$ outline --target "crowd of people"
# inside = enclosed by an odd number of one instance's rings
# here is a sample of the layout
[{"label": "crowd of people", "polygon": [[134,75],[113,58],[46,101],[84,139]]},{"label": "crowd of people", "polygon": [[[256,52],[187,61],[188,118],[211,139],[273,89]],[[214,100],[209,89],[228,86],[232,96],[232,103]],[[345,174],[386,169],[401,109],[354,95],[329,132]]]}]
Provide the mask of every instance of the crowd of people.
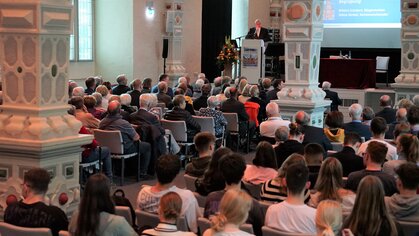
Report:
[{"label": "crowd of people", "polygon": [[[375,114],[371,108],[353,103],[349,108],[350,122],[344,124],[344,116],[338,109],[341,102],[337,94],[330,90],[330,82],[322,85],[334,104],[326,115],[325,128],[311,127],[310,115],[303,111],[296,112],[293,121],[282,119],[279,105],[273,101],[283,85],[281,80],[262,79],[260,86],[248,84],[246,78],[240,78],[234,81],[227,77],[216,77],[213,87],[202,73],[192,87],[189,77],[181,77],[174,88],[169,87],[169,76],[161,75],[157,84],[153,86],[150,78],[142,80],[136,79],[129,85],[125,75],[117,76],[117,85],[113,86],[97,77],[86,78],[86,88],[79,87],[73,82],[69,83],[69,102],[73,107],[70,111],[83,125],[79,133],[90,134],[93,129],[120,130],[123,138],[125,153],[139,152],[139,158],[131,160],[140,163],[140,169],[135,169],[139,165],[127,163],[125,171],[139,174],[142,179],[157,179],[153,186],[143,186],[139,191],[134,208],[159,215],[160,223],[141,233],[145,235],[250,235],[239,228],[244,223],[251,224],[255,235],[262,235],[262,225],[285,232],[325,235],[404,235],[398,220],[419,222],[419,197],[417,193],[419,185],[419,106],[406,99],[402,100],[393,108],[391,98],[385,94],[379,101],[383,109]],[[89,162],[101,156],[103,163],[103,173],[93,175],[87,180],[79,208],[68,221],[67,216],[58,208],[43,203],[50,179],[48,173],[42,169],[32,169],[24,174],[23,200],[10,204],[5,212],[4,220],[12,224],[29,227],[49,227],[55,236],[59,230],[68,230],[71,235],[133,235],[137,234],[123,217],[115,215],[115,206],[110,197],[110,187],[113,175],[109,150],[103,146],[99,151],[97,141],[91,143],[83,147],[82,162]],[[206,197],[204,211],[200,210],[197,199],[192,191],[177,187],[174,180],[183,167],[178,154],[180,148],[174,139],[169,152],[166,146],[166,130],[159,124],[162,118],[169,120],[181,120],[186,122],[188,141],[194,143],[196,155],[185,167],[185,174],[195,177],[196,194]],[[240,122],[240,133],[248,135],[257,146],[251,162],[246,163],[244,156],[240,153],[232,151],[234,146],[246,145],[241,138],[238,143],[227,141],[227,147],[218,147],[217,138],[222,137],[227,122],[222,112],[236,113]],[[194,120],[193,115],[214,117],[215,134],[201,131],[200,125]],[[211,228],[204,232],[198,228],[198,217],[205,217],[211,221]],[[176,221],[181,216],[185,218],[189,232],[178,231]],[[245,185],[261,186],[260,196],[254,196]],[[339,152],[333,151],[332,143],[344,147]],[[261,204],[269,205],[265,213]],[[162,112],[162,107],[167,108],[167,112]]]}]

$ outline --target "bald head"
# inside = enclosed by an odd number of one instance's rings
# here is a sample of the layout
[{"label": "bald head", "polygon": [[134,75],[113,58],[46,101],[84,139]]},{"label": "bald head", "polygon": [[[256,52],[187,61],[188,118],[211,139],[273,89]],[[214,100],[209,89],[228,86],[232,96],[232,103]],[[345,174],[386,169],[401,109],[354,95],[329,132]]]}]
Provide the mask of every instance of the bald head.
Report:
[{"label": "bald head", "polygon": [[279,111],[280,112],[278,104],[274,102],[271,102],[267,104],[266,109],[266,113],[268,117],[279,117],[280,115]]},{"label": "bald head", "polygon": [[115,115],[120,113],[121,106],[119,102],[117,101],[113,101],[108,104],[108,111],[109,115]]},{"label": "bald head", "polygon": [[398,123],[405,122],[407,122],[407,109],[405,108],[399,108],[396,113],[396,119]]},{"label": "bald head", "polygon": [[391,102],[391,97],[387,95],[384,95],[380,97],[380,106],[384,107],[391,106],[392,100]]},{"label": "bald head", "polygon": [[306,112],[302,111],[298,111],[295,116],[296,123],[300,125],[308,125],[310,120],[310,118],[308,114]]}]

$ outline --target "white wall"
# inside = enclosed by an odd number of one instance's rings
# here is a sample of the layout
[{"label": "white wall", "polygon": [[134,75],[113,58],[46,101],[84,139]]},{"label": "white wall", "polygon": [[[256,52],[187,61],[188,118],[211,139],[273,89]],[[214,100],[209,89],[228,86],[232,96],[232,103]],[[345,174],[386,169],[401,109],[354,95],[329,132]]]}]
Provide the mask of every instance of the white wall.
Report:
[{"label": "white wall", "polygon": [[248,24],[248,12],[249,0],[233,0],[232,3],[232,22],[231,37],[234,38],[240,37],[246,35],[249,29]]},{"label": "white wall", "polygon": [[270,27],[270,18],[269,14],[270,6],[270,1],[268,0],[247,0],[249,1],[248,10],[248,28],[253,27],[254,27],[254,23],[255,19],[260,19],[263,27],[268,28]]},{"label": "white wall", "polygon": [[[96,75],[95,68],[95,63],[93,62],[70,62],[69,71],[69,79],[73,80],[84,86],[84,81],[87,77],[92,75]],[[81,81],[82,83],[79,82]]]}]

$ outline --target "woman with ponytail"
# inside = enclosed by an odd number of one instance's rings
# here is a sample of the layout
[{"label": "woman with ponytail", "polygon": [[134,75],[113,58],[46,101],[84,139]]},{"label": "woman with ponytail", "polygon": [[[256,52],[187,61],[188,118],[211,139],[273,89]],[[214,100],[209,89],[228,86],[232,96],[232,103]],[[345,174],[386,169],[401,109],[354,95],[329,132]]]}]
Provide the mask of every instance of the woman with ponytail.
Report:
[{"label": "woman with ponytail", "polygon": [[317,230],[317,236],[333,236],[338,235],[342,225],[342,210],[340,202],[329,200],[325,200],[320,202],[317,208],[315,221]]},{"label": "woman with ponytail", "polygon": [[403,134],[399,136],[398,136],[396,140],[396,144],[398,155],[398,160],[393,160],[385,162],[383,166],[383,171],[389,174],[394,176],[396,174],[395,171],[400,165],[407,162],[411,162],[416,164],[419,165],[419,141],[417,136],[410,134]]},{"label": "woman with ponytail", "polygon": [[252,203],[252,198],[248,194],[241,190],[229,189],[224,195],[220,203],[219,207],[220,211],[218,215],[213,216],[210,218],[212,227],[204,232],[203,236],[247,236],[252,235],[239,229],[239,226],[243,224],[246,220]]}]

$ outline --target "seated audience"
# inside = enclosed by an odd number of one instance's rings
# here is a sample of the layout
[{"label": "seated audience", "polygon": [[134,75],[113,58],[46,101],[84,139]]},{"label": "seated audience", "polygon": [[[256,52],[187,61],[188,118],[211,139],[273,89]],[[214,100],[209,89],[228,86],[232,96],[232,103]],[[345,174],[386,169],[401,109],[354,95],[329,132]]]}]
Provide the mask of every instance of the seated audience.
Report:
[{"label": "seated audience", "polygon": [[261,80],[260,90],[260,94],[259,95],[260,99],[261,99],[266,102],[267,100],[267,92],[273,89],[271,86],[271,79],[269,78],[265,78]]},{"label": "seated audience", "polygon": [[289,129],[288,126],[279,126],[275,132],[275,144],[273,146],[274,149],[287,140],[288,140]]},{"label": "seated audience", "polygon": [[324,128],[324,132],[327,138],[332,142],[336,142],[343,143],[345,135],[345,132],[343,128],[343,119],[344,121],[343,113],[338,111],[333,111],[328,113],[325,120],[325,124],[327,125],[327,128]]},{"label": "seated audience", "polygon": [[142,83],[142,87],[141,94],[147,93],[151,93],[152,83],[152,79],[150,78],[144,78],[143,82]]},{"label": "seated audience", "polygon": [[157,236],[172,236],[179,235],[192,236],[196,234],[189,232],[179,231],[177,228],[177,221],[181,214],[182,204],[182,200],[180,196],[175,192],[169,192],[165,194],[160,198],[158,211],[159,219],[160,223],[154,228],[143,231],[142,235]]},{"label": "seated audience", "polygon": [[[73,91],[77,86],[78,88],[78,84],[75,81],[71,80],[69,80],[68,83],[68,97],[71,98],[73,93]],[[1,82],[0,83],[0,101],[2,97],[1,94],[2,96]]]},{"label": "seated audience", "polygon": [[[121,101],[120,96],[116,95],[111,95],[108,100],[108,105],[113,101],[117,101],[120,105]],[[120,113],[122,117],[122,119],[123,119],[127,121],[129,121],[129,116],[131,115],[127,112],[121,109]],[[102,114],[101,119],[105,118],[108,114],[108,111],[107,111],[103,113]]]},{"label": "seated audience", "polygon": [[297,233],[316,234],[316,228],[315,221],[316,210],[304,204],[305,196],[305,190],[309,188],[310,184],[308,177],[309,173],[308,169],[304,164],[300,163],[301,164],[294,164],[289,166],[286,174],[284,184],[287,188],[287,198],[283,202],[272,205],[268,208],[265,218],[265,225],[272,228],[291,233]]},{"label": "seated audience", "polygon": [[163,81],[158,83],[158,87],[157,98],[159,103],[164,103],[166,108],[170,108],[172,105],[172,97],[167,94],[168,92],[168,84],[165,82]]},{"label": "seated audience", "polygon": [[418,136],[419,134],[419,106],[412,106],[408,111],[407,115],[407,119],[411,127],[411,133],[414,135]]},{"label": "seated audience", "polygon": [[372,120],[370,128],[373,136],[372,137],[369,141],[362,143],[358,150],[357,154],[360,155],[365,152],[370,142],[379,142],[387,146],[388,152],[387,150],[386,158],[388,161],[392,160],[396,160],[398,159],[397,150],[394,146],[385,141],[384,137],[387,129],[387,124],[383,117],[376,117]]},{"label": "seated audience", "polygon": [[108,104],[108,100],[111,95],[109,92],[109,91],[106,86],[102,85],[100,85],[96,88],[96,92],[101,94],[102,96],[102,102],[101,109],[102,107],[105,111],[107,108]]},{"label": "seated audience", "polygon": [[[96,100],[95,96],[91,95],[87,95],[83,97],[83,101],[84,105],[86,108],[87,112],[93,115],[96,119],[100,119],[101,116],[104,111],[105,110],[100,109],[100,110],[96,108],[97,101]],[[100,93],[99,95],[101,96]]]},{"label": "seated audience", "polygon": [[263,141],[257,145],[255,156],[252,162],[254,165],[247,165],[244,173],[243,180],[254,185],[258,185],[276,177],[277,173],[277,169],[278,169],[274,150],[271,144],[267,142]]},{"label": "seated audience", "polygon": [[212,89],[211,94],[212,96],[216,96],[216,95],[221,93],[222,89],[222,77],[216,77],[213,82],[214,82],[214,87]]},{"label": "seated audience", "polygon": [[[261,192],[261,200],[274,203],[281,202],[285,200],[287,196],[287,189],[285,184],[284,186],[284,180],[288,167],[293,164],[300,163],[306,165],[305,159],[302,155],[294,153],[289,156],[282,165],[278,171],[278,176],[266,182],[262,185]],[[307,189],[305,193],[305,203],[309,200],[310,195],[310,191]]]},{"label": "seated audience", "polygon": [[213,154],[210,160],[208,167],[205,171],[203,177],[197,179],[196,183],[195,181],[196,192],[203,196],[207,196],[211,192],[223,190],[225,187],[225,181],[219,167],[219,160],[225,155],[234,153],[228,148],[223,147],[216,150]]},{"label": "seated audience", "polygon": [[192,106],[193,105],[193,101],[191,97],[192,95],[192,90],[191,92],[187,85],[186,79],[187,78],[183,77],[180,78],[184,78],[185,81],[178,84],[177,88],[178,89],[176,90],[181,89],[184,91],[181,94],[185,96],[185,98],[186,102]]},{"label": "seated audience", "polygon": [[401,165],[396,169],[396,173],[398,177],[396,181],[399,193],[395,193],[390,197],[385,197],[385,202],[389,213],[393,216],[398,220],[419,222],[419,195],[417,194],[417,190],[419,186],[419,167],[414,163],[409,163],[409,162]]},{"label": "seated audience", "polygon": [[107,81],[103,82],[102,85],[104,85],[108,90],[110,95],[111,93],[112,95],[112,86],[111,82]]},{"label": "seated audience", "polygon": [[215,96],[211,96],[207,99],[207,103],[208,107],[206,108],[201,108],[199,111],[200,116],[209,117],[213,117],[215,126],[215,136],[218,137],[222,137],[223,134],[227,125],[227,121],[222,112],[216,109],[220,106],[220,101]]},{"label": "seated audience", "polygon": [[203,176],[204,172],[208,168],[211,157],[215,149],[215,136],[208,132],[199,132],[194,138],[194,142],[195,148],[198,153],[198,158],[194,158],[191,162],[186,165],[185,170],[185,174],[187,174],[195,177],[199,177]]},{"label": "seated audience", "polygon": [[375,117],[383,117],[387,124],[390,124],[396,121],[396,110],[392,108],[392,102],[391,97],[387,95],[384,95],[380,97],[380,106],[384,108],[383,109],[375,114]]},{"label": "seated audience", "polygon": [[[174,95],[182,95],[185,99],[185,105],[186,103],[185,110],[187,111],[192,115],[196,115],[193,107],[191,98],[187,96],[185,96],[185,90],[181,88],[177,88],[175,91]],[[173,109],[173,103],[171,103],[169,109]],[[186,99],[189,98],[189,101]],[[184,85],[183,83],[180,85]]]},{"label": "seated audience", "polygon": [[365,106],[363,110],[362,111],[362,124],[369,126],[370,126],[370,124],[372,120],[375,116],[375,114],[372,108],[368,106]]},{"label": "seated audience", "polygon": [[66,214],[59,208],[55,206],[45,204],[44,202],[51,178],[50,174],[45,169],[37,168],[33,168],[24,173],[23,176],[22,193],[23,199],[17,202],[14,202],[8,205],[4,213],[4,222],[14,225],[23,227],[36,228],[42,227],[49,228],[54,236],[58,236],[58,232],[61,230],[67,230],[68,226],[68,220]]},{"label": "seated audience", "polygon": [[317,235],[322,236],[330,236],[341,235],[341,230],[343,219],[342,212],[342,208],[339,202],[334,201],[330,200],[321,201],[317,207],[315,220],[317,231]]},{"label": "seated audience", "polygon": [[210,95],[211,89],[211,85],[209,84],[204,84],[201,89],[202,93],[202,95],[198,98],[193,101],[193,106],[194,110],[199,110],[202,108],[208,107],[207,106],[207,100]]},{"label": "seated audience", "polygon": [[76,110],[75,109],[75,114],[74,114],[77,120],[79,120],[82,124],[84,126],[89,129],[96,129],[99,127],[99,123],[100,121],[94,117],[90,112],[89,114],[86,107],[84,104],[83,97],[77,96],[73,96],[70,100],[70,104],[74,106]]},{"label": "seated audience", "polygon": [[407,112],[406,108],[399,108],[396,112],[396,121],[390,124],[388,124],[388,128],[385,134],[385,139],[394,139],[394,130],[396,125],[402,123],[406,123],[407,121]]},{"label": "seated audience", "polygon": [[230,91],[229,91],[231,87],[230,88],[230,84],[223,84],[222,88],[222,92],[221,93],[216,95],[217,99],[220,101],[220,105],[221,104],[225,101],[230,98]]},{"label": "seated audience", "polygon": [[407,111],[410,107],[414,106],[414,103],[408,99],[406,98],[402,98],[404,99],[400,99],[398,102],[396,107],[399,108],[405,108]]},{"label": "seated audience", "polygon": [[[241,91],[241,95],[238,96],[238,101],[244,104],[245,103],[250,99],[250,89],[252,85],[248,84],[247,84],[242,88],[244,89],[238,91]],[[246,80],[241,80],[244,81]]]},{"label": "seated audience", "polygon": [[366,140],[369,140],[371,137],[371,133],[369,127],[369,126],[362,124],[362,117],[361,119],[363,109],[361,105],[356,103],[353,103],[349,108],[349,116],[351,117],[352,121],[348,123],[345,123],[343,127],[345,131],[345,135],[346,134],[350,132],[355,132]]},{"label": "seated audience", "polygon": [[108,178],[101,174],[95,174],[88,179],[78,210],[73,213],[69,227],[69,231],[71,235],[96,235],[107,236],[120,235],[135,236],[137,234],[129,224],[124,217],[115,214],[115,206],[110,194],[110,182]]},{"label": "seated audience", "polygon": [[[219,162],[219,167],[222,174],[225,180],[226,184],[226,188],[223,190],[210,193],[207,197],[206,200],[204,212],[204,216],[207,218],[210,216],[215,214],[220,211],[220,203],[222,198],[227,191],[232,189],[237,191],[241,189],[241,180],[243,176],[246,166],[245,162],[242,156],[235,154],[230,154],[222,157],[222,158]],[[252,224],[254,231],[256,235],[261,235],[261,228],[263,225],[263,218],[261,209],[259,204],[257,200],[253,199],[252,206],[248,212],[248,217],[246,223]]]},{"label": "seated audience", "polygon": [[280,114],[280,109],[278,104],[274,102],[271,102],[266,105],[266,114],[268,118],[266,121],[261,122],[259,129],[260,129],[260,135],[264,137],[276,138],[275,137],[275,133],[278,128],[282,126],[284,126],[288,127],[290,123],[291,122],[287,120],[283,120]]},{"label": "seated audience", "polygon": [[321,145],[320,145],[316,143],[310,143],[305,146],[304,151],[304,157],[306,161],[308,169],[309,169],[309,180],[311,184],[311,188],[313,188],[317,180],[318,175],[323,161],[323,156],[324,150]]},{"label": "seated audience", "polygon": [[418,137],[411,134],[404,134],[397,137],[396,143],[397,147],[398,159],[385,162],[383,166],[383,170],[384,172],[394,176],[395,174],[395,170],[402,164],[407,162],[411,162],[415,164],[419,165],[419,142]]},{"label": "seated audience", "polygon": [[361,156],[355,155],[358,150],[358,149],[362,142],[361,137],[356,133],[350,132],[352,133],[347,133],[345,136],[343,149],[339,152],[331,154],[330,157],[334,157],[339,160],[342,166],[343,170],[343,176],[346,177],[351,173],[357,171],[364,169],[364,164],[363,159]]},{"label": "seated audience", "polygon": [[236,87],[238,90],[238,94],[240,95],[244,95],[242,94],[247,92],[244,92],[245,88],[248,84],[247,78],[243,76],[242,76],[238,78],[238,83]]},{"label": "seated audience", "polygon": [[323,90],[326,94],[325,98],[327,98],[331,100],[332,102],[330,106],[330,111],[339,111],[338,106],[341,105],[342,105],[342,100],[339,98],[338,93],[330,90],[331,86],[331,83],[327,81],[324,81],[322,84],[322,88]]},{"label": "seated audience", "polygon": [[218,215],[211,216],[211,228],[204,232],[203,236],[211,236],[215,235],[220,236],[224,235],[251,236],[252,234],[242,231],[238,228],[245,222],[247,218],[252,205],[252,198],[245,192],[241,190],[231,189],[226,192],[222,198],[220,203]]},{"label": "seated audience", "polygon": [[189,112],[185,110],[186,104],[186,103],[185,99],[183,95],[176,95],[173,99],[173,103],[174,107],[173,110],[169,111],[164,115],[164,119],[178,121],[185,121],[187,129],[187,134],[189,142],[190,141],[192,141],[194,136],[199,132],[200,132],[201,128],[199,124],[194,120],[192,116]]},{"label": "seated audience", "polygon": [[136,111],[136,109],[132,106],[130,104],[132,99],[130,95],[126,93],[120,95],[121,105],[121,109],[129,113],[130,114]]},{"label": "seated audience", "polygon": [[267,118],[266,109],[267,103],[259,97],[259,89],[257,85],[252,85],[249,91],[250,99],[247,100],[247,102],[253,102],[258,104],[259,106],[258,119],[259,123],[260,123]]},{"label": "seated audience", "polygon": [[386,173],[382,172],[382,164],[384,163],[387,151],[386,145],[380,142],[374,141],[369,143],[365,153],[363,154],[364,162],[366,169],[350,173],[346,184],[346,188],[355,192],[357,189],[360,182],[365,176],[372,175],[378,177],[381,181],[385,191],[385,196],[390,196],[397,192],[396,185],[394,177]]},{"label": "seated audience", "polygon": [[139,98],[142,93],[142,82],[140,79],[136,79],[131,82],[132,90],[127,93],[131,96],[131,101],[129,105],[135,107],[139,108]]},{"label": "seated audience", "polygon": [[276,100],[278,99],[277,94],[281,89],[283,85],[283,80],[279,79],[274,79],[272,83],[272,85],[273,89],[267,92],[267,97],[266,102],[270,102],[272,100]]},{"label": "seated audience", "polygon": [[285,160],[293,153],[304,154],[304,147],[302,144],[302,142],[304,138],[304,131],[301,126],[295,123],[290,123],[289,127],[289,131],[288,140],[285,141],[274,149],[275,151],[277,161],[277,165],[278,167],[282,165]]},{"label": "seated audience", "polygon": [[384,199],[384,191],[382,181],[375,176],[366,176],[361,180],[358,188],[357,189],[357,195],[354,206],[352,211],[343,224],[343,229],[348,229],[355,235],[367,235],[371,236],[392,235],[403,235],[402,230],[398,223],[393,220],[385,206]]},{"label": "seated audience", "polygon": [[82,87],[76,87],[72,90],[72,94],[71,98],[74,97],[84,97],[86,95],[84,91],[84,88]]},{"label": "seated audience", "polygon": [[412,101],[415,106],[419,106],[419,95],[415,95],[412,99]]},{"label": "seated audience", "polygon": [[122,74],[117,76],[116,81],[119,84],[116,86],[112,87],[112,94],[115,95],[120,95],[124,93],[126,93],[130,91],[130,88],[127,86],[128,82],[128,78],[127,80],[126,75]]},{"label": "seated audience", "polygon": [[351,213],[355,200],[356,195],[352,191],[344,189],[342,178],[342,167],[339,161],[335,158],[329,156],[322,164],[318,178],[316,183],[314,187],[315,190],[311,192],[310,199],[308,205],[312,207],[317,208],[320,203],[325,200],[331,200],[339,202],[341,206],[344,213]]},{"label": "seated audience", "polygon": [[193,99],[197,99],[198,98],[202,95],[202,90],[201,92],[202,87],[205,83],[206,82],[202,79],[200,79],[198,78],[195,83],[193,91]]},{"label": "seated audience", "polygon": [[95,93],[96,83],[95,78],[93,77],[88,77],[88,79],[87,77],[85,81],[86,89],[85,88],[84,93],[87,95],[91,95],[94,91]]},{"label": "seated audience", "polygon": [[296,123],[303,127],[304,131],[304,138],[302,143],[305,145],[309,143],[317,143],[323,146],[324,151],[325,149],[325,155],[327,150],[332,150],[332,146],[329,140],[324,133],[323,129],[318,127],[310,126],[310,117],[307,113],[303,111],[300,111],[296,113],[295,118]]},{"label": "seated audience", "polygon": [[159,77],[159,83],[151,88],[151,93],[155,93],[155,94],[159,93],[158,84],[159,86],[160,82],[165,82],[167,86],[167,89],[166,94],[172,98],[173,98],[174,94],[173,89],[168,86],[170,81],[170,79],[169,75],[165,74],[161,74]]},{"label": "seated audience", "polygon": [[169,192],[175,192],[182,198],[182,205],[181,216],[185,216],[188,226],[191,231],[196,233],[198,230],[197,220],[201,215],[196,198],[190,190],[182,189],[175,186],[173,182],[180,170],[181,165],[178,157],[174,155],[163,155],[157,159],[156,166],[157,183],[153,186],[144,186],[138,194],[136,206],[140,210],[152,213],[158,213],[159,206],[159,202],[162,196]]},{"label": "seated audience", "polygon": [[[116,101],[111,101],[108,106],[108,115],[102,119],[99,125],[99,129],[106,130],[119,130],[121,133],[124,145],[124,154],[128,154],[138,152],[138,158],[130,158],[125,161],[127,170],[125,173],[135,173],[140,172],[140,178],[146,179],[150,176],[147,175],[148,167],[150,162],[151,154],[151,148],[149,143],[143,142],[140,141],[140,137],[138,134],[129,122],[123,119],[120,113],[121,109],[120,103]],[[140,160],[140,170],[137,170],[137,164],[133,164]]]},{"label": "seated audience", "polygon": [[107,107],[107,103],[106,106],[106,108],[103,107],[103,99],[104,99],[100,93],[96,92],[95,91],[92,95],[95,99],[96,100],[95,109],[98,113],[96,114],[100,116],[96,117],[95,115],[95,118],[100,119],[102,114],[105,112],[106,112]]}]

